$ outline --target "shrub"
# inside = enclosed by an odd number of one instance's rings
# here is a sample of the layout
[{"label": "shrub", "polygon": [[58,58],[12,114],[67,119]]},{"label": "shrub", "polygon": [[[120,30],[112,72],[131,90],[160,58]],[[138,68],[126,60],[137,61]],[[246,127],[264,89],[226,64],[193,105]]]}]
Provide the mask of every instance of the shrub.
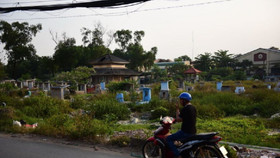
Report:
[{"label": "shrub", "polygon": [[46,96],[32,96],[34,97],[25,98],[23,102],[22,112],[31,117],[44,118],[49,117],[56,114],[69,112],[69,107],[68,103],[58,99],[53,98]]},{"label": "shrub", "polygon": [[129,116],[130,112],[126,104],[123,104],[119,103],[114,99],[109,99],[105,100],[97,100],[93,102],[92,101],[89,107],[89,111],[90,109],[94,114],[96,118],[101,119],[106,115],[110,114],[114,114],[118,119],[127,119]]},{"label": "shrub", "polygon": [[195,104],[195,106],[197,110],[197,117],[207,119],[220,118],[224,116],[226,114],[221,110],[219,109],[215,106],[211,104],[205,105]]},{"label": "shrub", "polygon": [[115,145],[121,147],[125,147],[129,145],[130,143],[130,138],[127,136],[120,136],[118,137],[113,137],[109,142],[109,144]]},{"label": "shrub", "polygon": [[91,95],[75,95],[73,98],[73,100],[70,105],[71,108],[77,109],[81,108],[82,109],[86,107],[89,103],[89,99],[91,98]]},{"label": "shrub", "polygon": [[84,139],[89,141],[94,140],[96,139],[97,135],[107,135],[112,133],[112,128],[105,122],[99,120],[93,119],[90,116],[86,115],[82,115],[74,117],[69,117],[68,115],[64,114],[62,115],[54,115],[41,124],[35,129],[35,133],[52,136],[60,136],[67,137],[75,139]]},{"label": "shrub", "polygon": [[152,112],[152,119],[160,118],[160,116],[165,117],[163,116],[168,116],[169,114],[168,109],[167,109],[163,107],[159,107],[157,108],[153,111]]},{"label": "shrub", "polygon": [[227,144],[225,144],[225,147],[228,153],[227,152],[227,157],[230,158],[238,158],[237,153],[234,149]]}]

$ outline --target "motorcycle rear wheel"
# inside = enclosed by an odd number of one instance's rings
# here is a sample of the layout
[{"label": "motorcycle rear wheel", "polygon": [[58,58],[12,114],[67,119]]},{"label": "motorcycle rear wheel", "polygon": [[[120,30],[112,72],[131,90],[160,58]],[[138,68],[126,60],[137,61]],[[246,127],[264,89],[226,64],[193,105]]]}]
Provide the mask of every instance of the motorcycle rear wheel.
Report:
[{"label": "motorcycle rear wheel", "polygon": [[146,141],[142,149],[142,153],[144,158],[164,158],[163,150],[160,146],[156,145],[155,145],[153,141]]},{"label": "motorcycle rear wheel", "polygon": [[223,158],[223,157],[218,150],[213,147],[209,146],[202,146],[198,148],[195,153],[195,158]]}]

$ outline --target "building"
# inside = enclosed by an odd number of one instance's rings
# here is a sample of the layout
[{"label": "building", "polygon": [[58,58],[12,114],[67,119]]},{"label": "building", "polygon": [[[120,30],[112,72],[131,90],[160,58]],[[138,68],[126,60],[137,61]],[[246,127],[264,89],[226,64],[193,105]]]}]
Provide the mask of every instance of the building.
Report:
[{"label": "building", "polygon": [[273,47],[269,49],[260,48],[247,53],[241,56],[237,57],[237,59],[240,63],[241,62],[244,60],[248,60],[252,62],[254,66],[255,66],[264,71],[265,74],[263,75],[270,76],[275,76],[280,75],[280,50],[277,48]]},{"label": "building", "polygon": [[108,54],[104,56],[91,62],[95,71],[95,72],[92,76],[92,82],[95,86],[95,84],[99,84],[102,82],[108,83],[111,81],[122,81],[127,79],[130,80],[137,80],[140,73],[134,71],[127,68],[126,67],[125,65],[130,63],[127,61],[112,55]]},{"label": "building", "polygon": [[163,62],[155,61],[154,64],[156,65],[162,70],[166,69],[167,67],[171,67],[172,66],[179,63],[180,64],[188,65],[189,66],[190,65],[190,61],[180,61],[172,62],[174,61]]}]

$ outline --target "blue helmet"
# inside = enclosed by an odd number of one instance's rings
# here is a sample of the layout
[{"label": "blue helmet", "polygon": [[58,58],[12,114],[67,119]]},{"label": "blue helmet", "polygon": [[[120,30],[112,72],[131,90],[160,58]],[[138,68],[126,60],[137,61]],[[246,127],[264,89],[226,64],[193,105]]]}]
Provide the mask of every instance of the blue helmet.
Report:
[{"label": "blue helmet", "polygon": [[180,94],[179,97],[181,99],[185,99],[189,101],[193,100],[192,99],[192,97],[190,93],[184,92]]}]

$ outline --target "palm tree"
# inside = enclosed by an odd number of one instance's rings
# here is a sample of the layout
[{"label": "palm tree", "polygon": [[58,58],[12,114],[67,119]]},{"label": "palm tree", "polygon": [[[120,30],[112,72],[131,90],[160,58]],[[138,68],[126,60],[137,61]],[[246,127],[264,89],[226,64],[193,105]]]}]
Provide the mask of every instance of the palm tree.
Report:
[{"label": "palm tree", "polygon": [[213,58],[214,62],[217,67],[233,67],[236,62],[237,61],[233,58],[233,54],[228,54],[228,50],[219,50],[216,52],[214,52],[215,56],[213,56]]},{"label": "palm tree", "polygon": [[203,54],[198,55],[200,56],[195,57],[194,66],[196,68],[202,71],[208,71],[213,68],[213,62],[212,57],[210,53],[207,53]]}]

